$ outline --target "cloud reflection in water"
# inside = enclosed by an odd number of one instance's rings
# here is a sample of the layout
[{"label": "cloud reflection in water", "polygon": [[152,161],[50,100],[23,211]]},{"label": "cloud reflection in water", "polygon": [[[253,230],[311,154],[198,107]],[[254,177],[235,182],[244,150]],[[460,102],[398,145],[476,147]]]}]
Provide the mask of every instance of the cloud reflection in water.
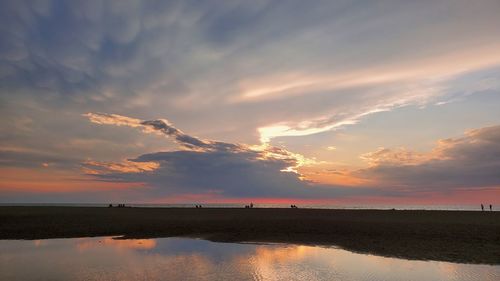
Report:
[{"label": "cloud reflection in water", "polygon": [[177,238],[118,240],[108,237],[92,238],[62,239],[27,241],[0,241],[0,280],[7,280],[117,280],[373,280],[377,279],[386,280],[497,280],[500,276],[500,266],[457,264],[443,262],[421,261],[412,261],[353,253],[341,249],[281,244],[247,244],[217,243],[201,240]]}]

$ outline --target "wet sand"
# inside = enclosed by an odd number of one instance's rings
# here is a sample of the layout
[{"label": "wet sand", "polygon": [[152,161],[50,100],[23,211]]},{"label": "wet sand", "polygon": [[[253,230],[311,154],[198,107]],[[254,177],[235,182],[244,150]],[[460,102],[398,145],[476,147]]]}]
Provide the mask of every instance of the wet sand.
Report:
[{"label": "wet sand", "polygon": [[0,207],[0,239],[37,239],[106,236],[124,236],[124,238],[149,238],[179,236],[196,237],[214,241],[233,242],[276,242],[338,246],[352,251],[410,259],[433,260],[471,263],[500,264],[500,212],[447,211],[350,210],[296,209],[249,209],[205,208],[200,209],[178,208],[105,208],[83,207]]}]

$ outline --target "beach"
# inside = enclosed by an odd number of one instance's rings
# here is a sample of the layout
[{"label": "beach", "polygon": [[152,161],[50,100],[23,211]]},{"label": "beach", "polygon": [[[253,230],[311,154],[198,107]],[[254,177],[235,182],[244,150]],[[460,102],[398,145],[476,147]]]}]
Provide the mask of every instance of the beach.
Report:
[{"label": "beach", "polygon": [[37,239],[112,236],[121,236],[121,239],[134,238],[191,237],[223,242],[243,242],[290,243],[312,245],[336,246],[352,251],[400,258],[486,264],[500,264],[500,212],[460,211],[381,210],[284,209],[268,208],[239,209],[235,208],[114,208],[98,207],[0,207],[0,239]]}]

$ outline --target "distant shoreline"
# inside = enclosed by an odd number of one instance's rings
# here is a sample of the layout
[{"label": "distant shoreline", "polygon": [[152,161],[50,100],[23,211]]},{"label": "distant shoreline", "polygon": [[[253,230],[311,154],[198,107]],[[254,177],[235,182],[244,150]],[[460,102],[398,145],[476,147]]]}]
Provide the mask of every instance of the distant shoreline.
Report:
[{"label": "distant shoreline", "polygon": [[124,236],[124,238],[150,238],[178,236],[203,238],[214,241],[233,242],[276,242],[321,245],[336,245],[348,250],[409,259],[433,260],[468,263],[500,264],[500,212],[407,210],[326,209],[242,208],[138,208],[68,207],[0,206],[0,239],[38,239],[107,236]]},{"label": "distant shoreline", "polygon": [[[399,205],[382,205],[378,204],[374,205],[351,205],[329,204],[298,204],[299,207],[303,209],[320,209],[343,210],[393,210],[391,209],[402,210],[441,211],[481,211],[480,205],[476,204],[460,205],[413,205],[409,204]],[[0,203],[0,207],[107,207],[110,203]],[[192,208],[198,203],[127,203],[126,207],[145,208]],[[246,205],[243,203],[204,203],[203,206],[207,208],[242,208]],[[284,208],[289,209],[291,204],[279,203],[258,203],[253,205],[257,208],[277,208],[279,209]],[[488,210],[488,205],[485,205],[485,210]],[[117,206],[118,202],[111,205]],[[493,211],[500,211],[499,209]],[[499,204],[495,204],[497,207]]]}]

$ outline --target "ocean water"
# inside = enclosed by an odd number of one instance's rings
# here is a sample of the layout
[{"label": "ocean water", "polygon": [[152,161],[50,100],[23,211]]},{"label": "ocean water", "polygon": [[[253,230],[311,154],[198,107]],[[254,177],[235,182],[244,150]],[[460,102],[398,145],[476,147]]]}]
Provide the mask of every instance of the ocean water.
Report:
[{"label": "ocean water", "polygon": [[[346,205],[324,204],[296,204],[299,208],[322,209],[379,209],[416,210],[456,210],[481,211],[480,205],[365,205]],[[107,207],[109,203],[0,203],[0,206],[61,206],[84,207]],[[175,208],[192,208],[199,203],[169,204],[146,204],[128,203],[125,205],[131,207],[139,207],[152,208],[156,207]],[[247,204],[239,203],[225,203],[221,204],[209,203],[201,203],[203,207],[210,208],[243,208]],[[253,203],[255,208],[290,208],[290,204],[265,204]],[[115,205],[119,203],[125,203],[127,202],[111,202]],[[485,210],[489,207],[485,206]],[[250,204],[251,202],[246,203]]]},{"label": "ocean water", "polygon": [[111,237],[89,238],[57,239],[26,241],[28,240],[0,240],[0,280],[16,281],[49,280],[53,281],[64,280],[84,281],[103,280],[230,280],[299,280],[303,281],[322,280],[371,281],[378,280],[475,281],[500,281],[500,266],[450,263],[446,262],[408,260],[355,253],[332,247],[321,247],[286,244],[250,244],[218,243],[195,239],[177,238],[116,240]]}]

